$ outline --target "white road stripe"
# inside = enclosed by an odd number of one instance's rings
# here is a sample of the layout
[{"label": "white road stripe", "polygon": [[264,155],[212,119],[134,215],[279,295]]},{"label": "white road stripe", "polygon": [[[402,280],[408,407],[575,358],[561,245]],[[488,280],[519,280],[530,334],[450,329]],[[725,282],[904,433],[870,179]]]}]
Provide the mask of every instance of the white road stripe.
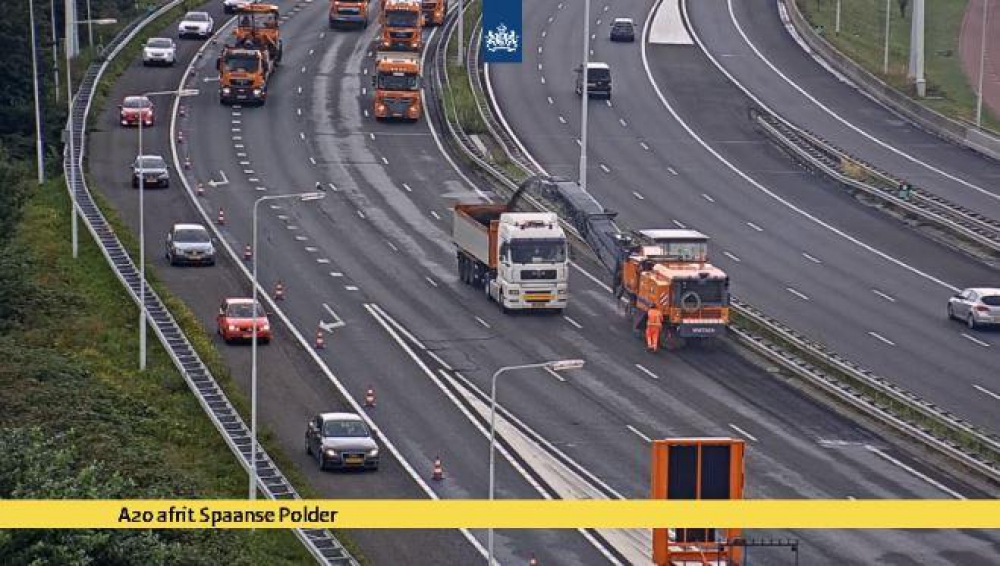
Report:
[{"label": "white road stripe", "polygon": [[316,261],[319,264],[329,264],[330,262],[330,260],[325,258],[317,258]]},{"label": "white road stripe", "polygon": [[638,436],[647,443],[651,443],[652,439],[631,425],[626,425],[626,428],[633,433]]},{"label": "white road stripe", "polygon": [[358,216],[362,219],[366,219],[365,215],[362,210],[357,210],[356,212]]},{"label": "white road stripe", "polygon": [[565,118],[561,115],[557,117],[562,124],[566,124],[567,122]]},{"label": "white road stripe", "polygon": [[385,156],[381,157],[381,161],[382,161],[384,165],[388,165],[389,163],[389,162]]},{"label": "white road stripe", "polygon": [[672,223],[677,227],[681,229],[686,229],[686,225],[679,221],[680,220],[672,219]]},{"label": "white road stripe", "polygon": [[305,134],[304,132],[300,132],[299,135],[301,140],[305,140],[306,138]]},{"label": "white road stripe", "polygon": [[786,290],[790,293],[804,300],[808,301],[810,300],[808,296],[800,292],[795,289],[790,287],[786,287]]},{"label": "white road stripe", "polygon": [[966,497],[928,476],[875,447],[868,445],[865,447],[875,454],[903,469],[933,486],[950,495],[956,499],[965,500]]},{"label": "white road stripe", "polygon": [[896,299],[891,296],[884,293],[878,290],[872,288],[872,292],[882,298],[888,301],[892,302],[896,302]]},{"label": "white road stripe", "polygon": [[655,373],[640,364],[634,364],[637,369],[651,378],[657,380],[661,379]]},{"label": "white road stripe", "polygon": [[296,235],[294,239],[297,241],[307,241],[309,237],[301,235]]},{"label": "white road stripe", "polygon": [[639,193],[635,191],[632,192],[632,193],[634,197],[638,200],[644,200],[644,197]]},{"label": "white road stripe", "polygon": [[620,125],[623,127],[627,127],[627,123],[624,119],[620,118],[619,121]]},{"label": "white road stripe", "polygon": [[822,261],[815,257],[805,252],[802,252],[802,256],[809,260],[810,261],[817,264],[821,264],[823,262]]},{"label": "white road stripe", "polygon": [[676,176],[678,175],[678,173],[673,167],[669,167],[668,165],[667,169],[670,174]]},{"label": "white road stripe", "polygon": [[391,242],[387,241],[387,245],[394,251],[397,251],[398,253],[398,248]]},{"label": "white road stripe", "polygon": [[990,344],[975,337],[963,332],[962,336],[974,343],[975,343],[983,347],[991,347]]},{"label": "white road stripe", "polygon": [[343,276],[343,273],[339,272],[330,272],[329,274],[331,277],[338,278]]},{"label": "white road stripe", "polygon": [[749,221],[745,223],[750,227],[756,231],[761,232],[763,231],[763,229],[757,225]]},{"label": "white road stripe", "polygon": [[605,172],[605,173],[609,173],[611,172],[610,168],[606,165],[602,163],[599,166],[601,170]]},{"label": "white road stripe", "polygon": [[433,279],[429,277],[425,277],[425,278],[432,286],[437,287],[438,287],[438,285]]},{"label": "white road stripe", "polygon": [[869,330],[868,334],[873,337],[881,341],[886,344],[891,346],[895,346],[895,343],[879,334]]},{"label": "white road stripe", "polygon": [[310,155],[309,160],[313,166],[314,165],[318,164],[314,157],[311,157]]},{"label": "white road stripe", "polygon": [[569,323],[575,327],[579,329],[583,328],[581,324],[580,324],[571,318],[567,316],[564,315],[563,318]]},{"label": "white road stripe", "polygon": [[543,369],[550,375],[561,382],[566,382],[566,379],[557,372],[548,367],[544,367]]},{"label": "white road stripe", "polygon": [[412,192],[412,188],[406,183],[402,183],[402,187],[408,192]]},{"label": "white road stripe", "polygon": [[977,384],[973,384],[973,387],[983,393],[999,401],[1000,401],[1000,395],[988,389]]},{"label": "white road stripe", "polygon": [[440,220],[441,217],[440,216],[437,212],[432,210],[430,213],[434,218]]},{"label": "white road stripe", "polygon": [[482,325],[487,328],[491,328],[490,324],[481,318],[477,316],[474,319]]},{"label": "white road stripe", "polygon": [[348,285],[343,288],[348,291],[357,291],[360,289],[356,286],[350,285]]},{"label": "white road stripe", "polygon": [[644,142],[640,142],[640,146],[646,151],[650,151],[650,147]]},{"label": "white road stripe", "polygon": [[724,255],[732,260],[736,262],[741,262],[740,258],[727,251],[724,251],[723,254]]},{"label": "white road stripe", "polygon": [[304,248],[305,250],[306,251],[310,253],[316,253],[318,250],[318,248],[313,246],[308,246]]},{"label": "white road stripe", "polygon": [[548,104],[553,105],[554,103],[554,101],[552,97],[550,96],[548,96],[547,99]]},{"label": "white road stripe", "polygon": [[710,195],[702,193],[704,194],[700,195],[706,200],[713,203],[715,202],[713,198]]},{"label": "white road stripe", "polygon": [[758,442],[758,439],[744,430],[738,426],[734,424],[730,423],[729,426],[731,428],[746,438],[754,442]]}]

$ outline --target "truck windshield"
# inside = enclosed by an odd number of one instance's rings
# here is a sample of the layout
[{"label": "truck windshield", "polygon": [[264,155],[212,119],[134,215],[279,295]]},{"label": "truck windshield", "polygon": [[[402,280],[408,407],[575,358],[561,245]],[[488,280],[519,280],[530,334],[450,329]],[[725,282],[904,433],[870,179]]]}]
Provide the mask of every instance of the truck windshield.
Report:
[{"label": "truck windshield", "polygon": [[701,306],[714,306],[727,305],[729,301],[728,279],[698,279],[696,280],[679,280],[675,286],[674,297],[675,305],[692,309],[696,309]]},{"label": "truck windshield", "polygon": [[566,261],[566,245],[565,240],[559,239],[517,239],[510,242],[510,254],[512,262],[520,264],[545,263],[560,263]]},{"label": "truck windshield", "polygon": [[230,72],[252,73],[257,71],[259,67],[258,57],[250,54],[232,54],[225,57],[223,62],[225,71]]},{"label": "truck windshield", "polygon": [[415,75],[397,74],[379,74],[378,79],[378,88],[386,90],[418,90],[417,78]]},{"label": "truck windshield", "polygon": [[386,22],[389,27],[407,27],[409,28],[416,27],[419,19],[419,13],[410,11],[390,11],[386,13]]}]

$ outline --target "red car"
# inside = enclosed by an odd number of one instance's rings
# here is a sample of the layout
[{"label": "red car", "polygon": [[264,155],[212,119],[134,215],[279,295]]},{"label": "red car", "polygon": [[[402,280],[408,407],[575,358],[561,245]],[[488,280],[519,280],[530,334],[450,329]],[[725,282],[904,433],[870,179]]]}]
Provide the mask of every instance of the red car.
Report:
[{"label": "red car", "polygon": [[[253,300],[249,298],[227,298],[220,307],[217,317],[218,332],[227,343],[238,340],[252,340],[254,323],[253,314]],[[258,301],[257,310],[257,338],[259,342],[268,343],[272,335],[271,329],[266,312]]]},{"label": "red car", "polygon": [[138,126],[141,118],[143,127],[150,127],[154,125],[155,119],[155,114],[154,107],[150,99],[145,96],[127,96],[119,106],[120,112],[120,124],[123,126]]}]

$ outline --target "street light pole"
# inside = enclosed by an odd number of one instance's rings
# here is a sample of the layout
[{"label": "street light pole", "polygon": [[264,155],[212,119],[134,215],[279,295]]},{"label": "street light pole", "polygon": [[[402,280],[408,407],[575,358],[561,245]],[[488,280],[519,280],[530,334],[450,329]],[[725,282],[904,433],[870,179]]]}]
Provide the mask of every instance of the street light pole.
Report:
[{"label": "street light pole", "polygon": [[456,56],[458,65],[463,65],[464,39],[464,0],[458,0],[458,7],[457,38],[457,51]]},{"label": "street light pole", "polygon": [[29,15],[32,67],[36,138],[37,181],[39,185],[45,183],[44,166],[44,151],[42,137],[40,89],[39,85],[38,66],[38,59],[34,11],[33,0],[29,0]]},{"label": "street light pole", "polygon": [[87,13],[88,35],[88,47],[93,48],[93,22],[91,14],[91,0],[87,0],[86,5]]},{"label": "street light pole", "polygon": [[986,54],[986,43],[988,23],[988,16],[989,0],[983,0],[982,28],[981,43],[980,66],[978,80],[977,107],[976,112],[976,126],[981,128],[982,124],[983,91]]},{"label": "street light pole", "polygon": [[50,6],[52,45],[54,89],[56,102],[60,102],[60,95],[59,72],[58,66],[59,62],[58,47],[58,37],[56,23],[55,0],[50,0]]},{"label": "street light pole", "polygon": [[291,194],[263,196],[255,200],[252,211],[252,294],[252,314],[253,320],[251,346],[251,448],[249,464],[249,500],[255,500],[257,492],[257,478],[256,459],[258,443],[257,425],[257,361],[258,329],[257,325],[258,315],[258,260],[260,255],[258,247],[258,209],[260,204],[266,201],[297,198],[303,202],[323,199],[326,195],[322,192],[304,192]]},{"label": "street light pole", "polygon": [[841,6],[842,0],[836,0],[835,21],[835,34],[839,35],[841,28]]},{"label": "street light pole", "polygon": [[589,60],[590,12],[590,0],[584,0],[583,50],[581,73],[582,84],[581,103],[581,134],[580,141],[581,147],[579,163],[579,183],[583,191],[587,191],[587,144],[589,93],[588,82],[589,78],[588,67]]},{"label": "street light pole", "polygon": [[[76,165],[74,131],[73,100],[71,73],[71,40],[68,34],[65,40],[65,63],[68,117],[69,157],[69,165],[71,205],[71,221],[72,255],[74,259],[78,257],[78,231],[76,183]],[[71,28],[71,24],[67,21],[67,31]],[[68,12],[66,18],[71,17]]]},{"label": "street light pole", "polygon": [[[554,371],[562,371],[581,368],[584,364],[584,360],[574,359],[501,367],[491,377],[491,397],[489,451],[489,500],[493,502],[495,493],[495,435],[496,397],[496,390],[498,377],[505,372],[512,371],[539,368],[544,368]],[[491,526],[488,530],[488,566],[492,566],[494,562],[494,537],[493,529]]]},{"label": "street light pole", "polygon": [[889,51],[890,32],[891,0],[886,0],[886,11],[884,41],[883,73],[884,75],[888,75]]},{"label": "street light pole", "polygon": [[926,95],[925,62],[925,0],[915,0],[912,15],[911,52],[911,60],[913,64],[912,72],[915,84],[917,96],[922,98]]}]

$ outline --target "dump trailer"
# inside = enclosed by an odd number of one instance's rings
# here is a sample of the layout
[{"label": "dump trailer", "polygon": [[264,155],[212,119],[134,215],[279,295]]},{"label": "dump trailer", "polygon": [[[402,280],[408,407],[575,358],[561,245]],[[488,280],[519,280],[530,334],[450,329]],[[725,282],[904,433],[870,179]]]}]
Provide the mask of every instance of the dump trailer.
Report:
[{"label": "dump trailer", "polygon": [[373,114],[377,120],[396,119],[415,121],[421,117],[422,107],[420,92],[420,54],[408,52],[378,52],[376,56],[375,71],[372,77],[372,83],[374,87]]},{"label": "dump trailer", "polygon": [[710,338],[724,334],[729,322],[730,312],[729,278],[726,273],[708,262],[708,236],[693,230],[659,229],[624,232],[615,223],[615,213],[606,210],[574,181],[553,178],[533,177],[525,182],[519,190],[537,195],[554,206],[561,217],[576,229],[610,275],[615,297],[623,303],[635,329],[645,329],[647,311],[655,305],[663,312],[663,338],[668,348],[679,347],[687,339]]},{"label": "dump trailer", "polygon": [[457,249],[458,270],[459,278],[465,283],[484,290],[488,297],[500,304],[502,310],[544,309],[560,311],[566,307],[568,296],[568,260],[566,236],[555,213],[514,212],[512,205],[508,204],[458,204],[454,206],[453,239]]},{"label": "dump trailer", "polygon": [[369,4],[369,0],[331,0],[329,10],[328,19],[330,29],[341,27],[352,26],[368,27],[369,17],[368,12]]},{"label": "dump trailer", "polygon": [[219,84],[219,98],[221,104],[238,103],[257,104],[261,105],[265,103],[268,95],[267,86],[273,66],[270,60],[268,51],[255,48],[249,49],[233,46],[225,46],[220,54],[217,64],[220,75]]},{"label": "dump trailer", "polygon": [[423,44],[422,34],[423,16],[421,0],[382,0],[380,16],[381,31],[380,36],[380,49],[385,50],[421,51]]},{"label": "dump trailer", "polygon": [[276,5],[256,3],[238,7],[236,11],[237,17],[234,35],[236,46],[249,49],[254,48],[267,51],[269,59],[273,65],[280,63],[283,51],[283,45],[280,37],[279,22],[279,9]]},{"label": "dump trailer", "polygon": [[424,25],[429,26],[433,25],[438,26],[442,25],[447,14],[447,0],[422,0],[421,5],[424,18]]}]

